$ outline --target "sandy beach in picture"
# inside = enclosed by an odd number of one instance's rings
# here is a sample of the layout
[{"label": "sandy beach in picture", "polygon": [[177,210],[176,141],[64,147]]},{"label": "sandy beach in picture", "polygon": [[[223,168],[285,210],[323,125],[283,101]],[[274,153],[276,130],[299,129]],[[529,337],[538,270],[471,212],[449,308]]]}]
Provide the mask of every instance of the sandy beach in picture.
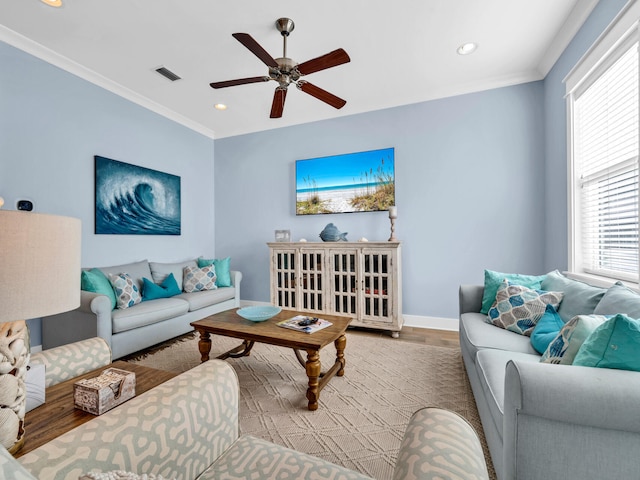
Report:
[{"label": "sandy beach in picture", "polygon": [[[360,188],[347,188],[341,189],[318,191],[314,192],[324,204],[325,208],[333,212],[352,212],[357,210],[349,204],[351,199],[359,195],[363,195],[366,191],[366,189]],[[298,202],[308,200],[311,194],[307,192],[298,194],[297,200]]]}]

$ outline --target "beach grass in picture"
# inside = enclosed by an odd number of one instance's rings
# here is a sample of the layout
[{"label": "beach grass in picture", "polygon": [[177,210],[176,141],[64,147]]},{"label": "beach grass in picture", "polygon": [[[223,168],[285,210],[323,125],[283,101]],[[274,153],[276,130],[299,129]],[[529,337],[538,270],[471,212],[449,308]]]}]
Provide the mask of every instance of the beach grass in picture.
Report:
[{"label": "beach grass in picture", "polygon": [[98,156],[95,157],[95,234],[169,235],[181,235],[181,196],[180,177]]},{"label": "beach grass in picture", "polygon": [[380,211],[388,210],[389,206],[395,205],[394,148],[383,149],[296,161],[296,215],[302,215]]}]

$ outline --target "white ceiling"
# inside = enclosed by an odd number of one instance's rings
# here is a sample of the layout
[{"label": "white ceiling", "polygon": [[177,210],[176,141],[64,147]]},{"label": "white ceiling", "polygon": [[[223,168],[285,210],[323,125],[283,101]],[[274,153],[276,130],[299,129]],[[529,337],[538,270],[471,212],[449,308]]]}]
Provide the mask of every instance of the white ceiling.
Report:
[{"label": "white ceiling", "polygon": [[[349,0],[302,1],[298,0],[63,0],[62,8],[53,8],[37,0],[0,0],[0,39],[213,138],[219,138],[370,111],[535,80],[543,79],[598,0]],[[282,16],[294,19],[295,28],[288,40],[288,56],[301,63],[341,47],[347,51],[352,62],[309,75],[303,78],[348,101],[340,111],[294,88],[289,89],[282,119],[269,119],[275,81],[212,90],[209,82],[268,75],[267,67],[231,35],[236,32],[247,32],[274,57],[282,57],[282,39],[273,22]],[[458,56],[455,48],[468,41],[478,42],[478,50],[470,56]],[[163,65],[183,78],[173,83],[153,71]],[[229,105],[225,112],[213,108],[215,102]]]}]

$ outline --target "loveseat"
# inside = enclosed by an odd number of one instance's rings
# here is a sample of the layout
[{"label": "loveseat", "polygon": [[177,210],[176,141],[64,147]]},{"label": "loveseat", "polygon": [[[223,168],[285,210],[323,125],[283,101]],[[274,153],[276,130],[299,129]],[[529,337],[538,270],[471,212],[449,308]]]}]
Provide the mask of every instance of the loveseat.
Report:
[{"label": "loveseat", "polygon": [[[487,321],[488,313],[480,313],[486,303],[485,285],[461,285],[459,292],[459,333],[462,355],[498,480],[561,479],[620,479],[639,478],[640,426],[640,372],[578,365],[582,347],[590,341],[589,335],[580,346],[574,347],[566,335],[556,335],[542,355],[532,345],[531,337],[500,328]],[[570,325],[604,316],[625,317],[615,314],[626,313],[632,318],[640,318],[640,296],[619,283],[607,288],[601,288],[571,279],[556,271],[540,277],[539,290],[564,293],[556,313],[566,327],[562,331],[571,333]],[[574,362],[542,363],[560,351],[567,352],[573,348]],[[553,349],[558,342],[565,345],[560,349]],[[618,346],[611,344],[609,348],[613,352]]]},{"label": "loveseat", "polygon": [[[136,397],[15,460],[0,446],[0,478],[15,480],[75,480],[87,473],[122,471],[138,475],[161,476],[166,479],[297,479],[330,478],[335,480],[370,479],[360,473],[332,464],[324,460],[247,435],[239,436],[238,415],[239,385],[235,372],[229,364],[220,360],[210,360]],[[488,479],[487,471],[480,443],[473,428],[457,414],[436,408],[424,408],[415,413],[410,420],[400,448],[394,474],[394,480],[408,480],[425,478],[460,479]]]},{"label": "loveseat", "polygon": [[[42,324],[42,340],[43,350],[97,336],[103,338],[111,349],[114,360],[191,331],[190,323],[216,313],[240,306],[240,287],[242,273],[228,270],[228,258],[224,267],[217,267],[216,288],[188,293],[183,292],[183,274],[187,266],[193,270],[210,262],[203,259],[195,259],[183,262],[173,263],[150,262],[146,260],[129,264],[83,270],[83,288],[85,284],[84,277],[93,274],[106,278],[110,275],[127,274],[144,299],[145,289],[160,289],[171,274],[178,289],[177,294],[166,298],[153,298],[125,308],[118,308],[115,297],[111,298],[104,288],[92,288],[99,291],[81,290],[81,306],[72,311],[44,318]],[[102,285],[97,280],[87,283]],[[226,281],[218,285],[224,275]]]}]

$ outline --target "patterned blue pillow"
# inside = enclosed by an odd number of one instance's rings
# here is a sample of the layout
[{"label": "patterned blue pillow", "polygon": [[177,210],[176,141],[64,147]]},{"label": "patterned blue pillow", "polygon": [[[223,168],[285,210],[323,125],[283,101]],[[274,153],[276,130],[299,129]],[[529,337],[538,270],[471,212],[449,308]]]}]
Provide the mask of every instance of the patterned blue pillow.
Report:
[{"label": "patterned blue pillow", "polygon": [[488,312],[488,322],[501,328],[523,335],[530,336],[538,321],[544,315],[547,305],[552,305],[556,310],[563,298],[562,292],[549,292],[531,289],[524,286],[512,284],[505,278],[497,291],[496,298]]},{"label": "patterned blue pillow", "polygon": [[579,315],[574,317],[564,325],[556,337],[551,342],[543,354],[540,363],[560,364],[569,365],[572,364],[580,348],[585,341],[594,330],[608,319],[610,316],[596,315]]},{"label": "patterned blue pillow", "polygon": [[199,291],[210,290],[216,289],[216,274],[214,265],[209,265],[201,268],[189,266],[184,268],[183,285],[183,290],[188,293]]},{"label": "patterned blue pillow", "polygon": [[142,298],[137,286],[128,273],[121,273],[116,275],[112,274],[109,274],[109,280],[112,285],[116,295],[116,305],[118,309],[123,309],[131,307],[141,302]]}]

